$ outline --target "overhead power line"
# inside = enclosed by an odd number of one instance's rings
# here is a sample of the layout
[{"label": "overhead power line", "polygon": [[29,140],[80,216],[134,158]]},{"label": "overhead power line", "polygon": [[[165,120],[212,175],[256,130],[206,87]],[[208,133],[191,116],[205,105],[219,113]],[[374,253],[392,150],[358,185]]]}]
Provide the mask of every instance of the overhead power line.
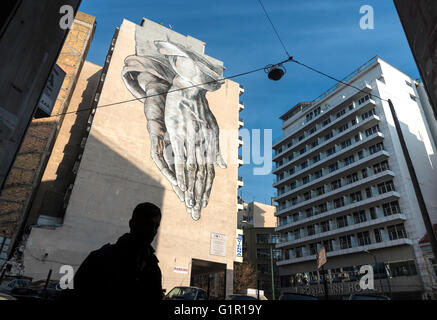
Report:
[{"label": "overhead power line", "polygon": [[283,48],[285,52],[288,57],[292,57],[291,56],[288,52],[277,30],[275,26],[269,16],[261,0],[258,0],[266,16],[266,17],[270,23],[275,33]]}]

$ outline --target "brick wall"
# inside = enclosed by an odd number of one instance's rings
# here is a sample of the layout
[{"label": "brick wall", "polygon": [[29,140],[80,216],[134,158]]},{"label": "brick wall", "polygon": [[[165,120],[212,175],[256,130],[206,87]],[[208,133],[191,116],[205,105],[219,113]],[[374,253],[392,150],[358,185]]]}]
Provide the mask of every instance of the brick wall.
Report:
[{"label": "brick wall", "polygon": [[16,237],[18,229],[25,221],[54,144],[65,116],[55,116],[66,111],[91,42],[93,37],[96,25],[95,17],[78,12],[57,61],[58,65],[66,72],[66,76],[54,107],[50,118],[33,119],[30,125],[4,187],[0,194],[0,237],[12,238]]}]

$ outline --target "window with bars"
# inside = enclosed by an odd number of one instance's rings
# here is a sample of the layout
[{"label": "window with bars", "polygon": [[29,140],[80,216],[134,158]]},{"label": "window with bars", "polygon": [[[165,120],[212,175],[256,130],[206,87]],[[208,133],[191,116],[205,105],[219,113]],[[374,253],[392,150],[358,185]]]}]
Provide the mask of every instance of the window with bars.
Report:
[{"label": "window with bars", "polygon": [[343,197],[339,197],[341,198],[334,199],[333,204],[334,202],[334,207],[337,208],[343,207],[345,205],[344,203],[344,199]]},{"label": "window with bars", "polygon": [[362,114],[361,118],[363,119],[361,120],[364,120],[376,114],[375,109],[371,109],[373,110],[370,110]]},{"label": "window with bars", "polygon": [[348,226],[348,221],[347,216],[340,216],[342,217],[337,217],[336,220],[337,224],[337,228],[342,228]]},{"label": "window with bars", "polygon": [[315,233],[315,226],[313,225],[311,225],[307,227],[307,231],[309,236],[314,235]]},{"label": "window with bars", "polygon": [[331,156],[331,155],[336,153],[335,146],[332,147],[326,150],[326,152],[327,156]]},{"label": "window with bars", "polygon": [[343,149],[344,149],[350,146],[351,146],[351,141],[352,140],[348,139],[344,141],[340,144],[342,150]]},{"label": "window with bars", "polygon": [[382,238],[382,233],[384,229],[385,228],[376,228],[378,229],[374,229],[375,240],[378,244],[379,243],[383,241]]},{"label": "window with bars", "polygon": [[324,186],[320,186],[322,187],[318,187],[316,190],[317,197],[318,196],[323,195],[325,192]]},{"label": "window with bars", "polygon": [[305,202],[307,200],[309,200],[311,199],[311,192],[309,191],[307,192],[306,192],[303,194]]},{"label": "window with bars", "polygon": [[339,127],[338,128],[339,133],[340,133],[348,129],[348,123],[344,123],[346,124],[342,125]]},{"label": "window with bars", "polygon": [[320,226],[321,232],[325,232],[330,231],[329,222],[330,221],[322,221],[320,224]]},{"label": "window with bars", "polygon": [[382,142],[380,143],[378,143],[369,147],[369,150],[370,154],[373,154],[380,151],[384,150],[384,146]]},{"label": "window with bars", "polygon": [[333,239],[331,239],[323,241],[323,245],[327,253],[328,252],[333,251]]},{"label": "window with bars", "polygon": [[343,249],[347,249],[352,247],[352,236],[350,235],[346,235],[348,236],[343,236],[339,238],[340,242],[340,248]]},{"label": "window with bars", "polygon": [[359,180],[358,178],[358,174],[356,173],[352,173],[354,174],[347,175],[346,178],[347,184],[350,184],[355,182]]},{"label": "window with bars", "polygon": [[379,129],[379,125],[376,125],[370,128],[365,131],[366,137],[370,137],[369,136],[374,134],[380,131]]},{"label": "window with bars", "polygon": [[329,165],[328,169],[330,173],[335,171],[338,170],[338,162],[335,163],[330,165]]},{"label": "window with bars", "polygon": [[327,134],[324,136],[324,140],[327,141],[333,137],[333,133],[331,130],[331,132]]},{"label": "window with bars", "polygon": [[345,166],[347,166],[353,163],[354,161],[355,163],[355,159],[354,155],[352,155],[348,157],[343,160]]},{"label": "window with bars", "polygon": [[318,171],[317,171],[312,175],[314,175],[314,179],[318,179],[318,178],[322,177],[322,171],[320,170]]},{"label": "window with bars", "polygon": [[350,196],[350,200],[352,203],[360,201],[362,201],[362,195],[361,191],[357,191],[352,193],[348,196]]},{"label": "window with bars", "polygon": [[339,188],[343,185],[341,183],[341,179],[338,179],[331,182],[331,189],[334,190]]}]

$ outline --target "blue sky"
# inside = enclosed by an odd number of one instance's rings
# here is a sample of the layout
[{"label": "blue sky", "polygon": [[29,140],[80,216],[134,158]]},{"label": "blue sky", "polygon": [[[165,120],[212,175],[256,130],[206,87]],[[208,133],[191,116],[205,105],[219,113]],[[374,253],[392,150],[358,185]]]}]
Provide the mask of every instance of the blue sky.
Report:
[{"label": "blue sky", "polygon": [[[343,77],[371,58],[377,55],[414,78],[420,78],[392,0],[263,0],[264,4],[290,54],[298,60],[339,78]],[[194,37],[206,42],[205,53],[223,61],[226,67],[225,76],[229,76],[258,68],[281,61],[287,58],[257,0],[223,0],[219,1],[179,0],[83,0],[79,10],[97,17],[97,29],[87,59],[102,66],[115,28],[120,26],[123,18],[139,24],[144,17],[167,26],[171,24],[177,32]],[[300,101],[312,100],[336,83],[311,71],[290,63],[285,65],[287,70],[285,77],[278,82],[269,81],[263,71],[232,80],[242,84],[246,92],[241,96],[246,108],[241,113],[246,129],[273,129],[273,138],[281,136],[281,122],[278,117]],[[240,174],[244,179],[245,186],[240,191],[246,201],[269,202],[275,190],[272,186],[274,175],[261,176],[253,175],[253,165],[246,165],[240,168]],[[361,17],[360,8],[364,5],[371,5],[374,9],[374,30],[362,30],[359,25]]]}]

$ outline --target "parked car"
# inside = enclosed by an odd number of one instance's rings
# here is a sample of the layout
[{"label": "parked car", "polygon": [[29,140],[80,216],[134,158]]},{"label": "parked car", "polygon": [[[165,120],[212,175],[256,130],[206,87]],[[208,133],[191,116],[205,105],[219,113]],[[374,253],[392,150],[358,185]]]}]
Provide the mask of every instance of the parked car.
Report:
[{"label": "parked car", "polygon": [[0,301],[9,300],[18,300],[12,296],[5,293],[0,293]]},{"label": "parked car", "polygon": [[166,295],[164,299],[167,300],[207,300],[208,296],[207,292],[203,289],[195,287],[193,287],[180,286],[174,288]]},{"label": "parked car", "polygon": [[318,300],[318,298],[314,296],[305,294],[293,293],[287,293],[285,292],[284,294],[283,292],[279,298],[279,300]]},{"label": "parked car", "polygon": [[6,293],[10,293],[14,288],[19,288],[27,286],[31,283],[29,280],[21,279],[14,279],[5,284],[0,286],[0,292]]},{"label": "parked car", "polygon": [[389,297],[381,295],[373,294],[352,294],[349,298],[349,300],[391,300]]},{"label": "parked car", "polygon": [[227,300],[258,300],[258,299],[254,297],[249,295],[239,294],[232,294],[234,295],[229,295],[224,299]]},{"label": "parked car", "polygon": [[13,289],[10,294],[18,299],[26,299],[26,300],[30,299],[34,300],[35,299],[43,299],[54,300],[59,295],[62,290],[59,285],[59,281],[55,280],[51,280],[48,284],[46,290],[44,290],[45,285],[46,281],[44,280],[41,280],[30,283],[28,286]]}]

